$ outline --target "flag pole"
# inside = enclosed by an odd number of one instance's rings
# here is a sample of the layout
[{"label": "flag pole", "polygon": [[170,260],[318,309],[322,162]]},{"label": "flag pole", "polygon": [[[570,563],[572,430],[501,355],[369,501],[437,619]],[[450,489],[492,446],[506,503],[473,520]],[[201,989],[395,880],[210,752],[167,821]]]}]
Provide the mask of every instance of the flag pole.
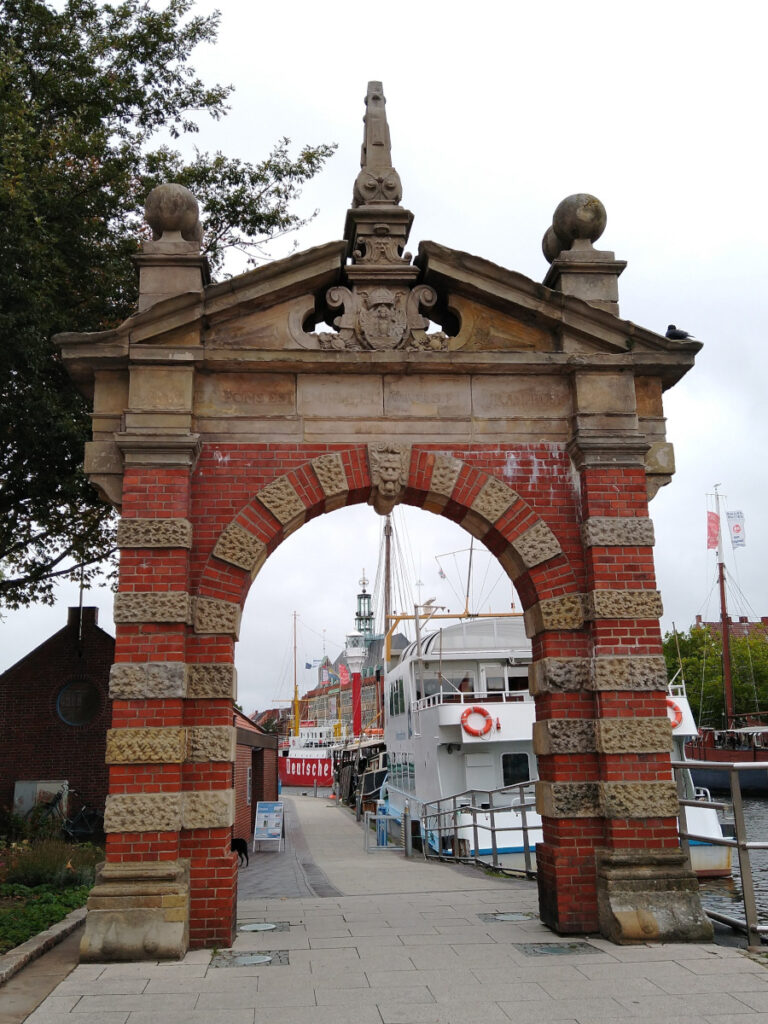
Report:
[{"label": "flag pole", "polygon": [[719,485],[715,485],[714,490],[718,528],[718,544],[717,549],[718,571],[718,580],[720,600],[720,611],[722,642],[723,678],[725,705],[726,729],[732,729],[735,724],[733,692],[731,670],[729,618],[727,614],[724,557],[720,512],[720,498],[718,489]]}]

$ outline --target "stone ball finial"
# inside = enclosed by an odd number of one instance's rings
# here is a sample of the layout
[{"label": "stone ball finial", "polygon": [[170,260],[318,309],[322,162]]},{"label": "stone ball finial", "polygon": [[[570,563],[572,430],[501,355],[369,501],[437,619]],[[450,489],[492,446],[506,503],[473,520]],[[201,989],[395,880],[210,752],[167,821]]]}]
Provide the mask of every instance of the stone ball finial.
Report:
[{"label": "stone ball finial", "polygon": [[547,261],[551,264],[559,255],[563,249],[568,247],[568,244],[558,237],[551,225],[545,233],[542,240],[542,251]]},{"label": "stone ball finial", "polygon": [[202,241],[202,229],[199,218],[199,208],[197,200],[191,191],[182,185],[171,183],[158,186],[152,190],[146,198],[144,210],[145,218],[153,233],[153,240],[158,241],[165,232],[180,232],[183,239],[196,242]]},{"label": "stone ball finial", "polygon": [[554,213],[552,226],[556,235],[565,244],[562,248],[570,248],[573,241],[577,239],[587,239],[593,243],[603,234],[607,221],[606,211],[601,201],[591,194],[579,193],[565,198],[557,207]]}]

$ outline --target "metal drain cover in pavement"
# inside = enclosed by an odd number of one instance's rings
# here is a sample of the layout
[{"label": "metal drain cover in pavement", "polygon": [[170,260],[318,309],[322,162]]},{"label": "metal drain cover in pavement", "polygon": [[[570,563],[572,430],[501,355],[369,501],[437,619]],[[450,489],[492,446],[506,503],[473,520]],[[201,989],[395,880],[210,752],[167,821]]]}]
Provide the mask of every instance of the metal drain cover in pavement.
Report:
[{"label": "metal drain cover in pavement", "polygon": [[585,954],[596,954],[603,951],[584,942],[576,941],[575,942],[529,943],[513,944],[513,947],[530,956]]},{"label": "metal drain cover in pavement", "polygon": [[533,920],[537,918],[536,914],[532,912],[499,912],[497,913],[480,913],[477,915],[480,920],[486,923],[507,922],[517,922]]},{"label": "metal drain cover in pavement", "polygon": [[289,965],[289,954],[287,950],[260,952],[248,952],[238,953],[231,950],[218,953],[212,956],[211,966],[218,968],[232,968],[250,966]]},{"label": "metal drain cover in pavement", "polygon": [[279,931],[281,932],[288,931],[290,926],[289,922],[258,922],[256,923],[250,923],[239,925],[238,931],[245,932],[264,932]]}]

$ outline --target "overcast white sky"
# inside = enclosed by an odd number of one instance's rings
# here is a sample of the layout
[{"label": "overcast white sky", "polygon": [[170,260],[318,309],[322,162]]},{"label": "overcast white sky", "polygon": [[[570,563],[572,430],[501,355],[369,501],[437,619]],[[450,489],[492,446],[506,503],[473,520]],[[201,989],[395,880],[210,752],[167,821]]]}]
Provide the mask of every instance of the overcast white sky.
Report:
[{"label": "overcast white sky", "polygon": [[[705,342],[695,367],[665,398],[668,438],[675,446],[678,473],[650,504],[656,527],[656,567],[665,609],[663,627],[687,627],[698,613],[714,618],[714,558],[704,549],[707,496],[719,482],[728,508],[745,511],[747,547],[739,552],[734,575],[744,595],[733,614],[768,615],[768,533],[764,511],[768,441],[765,358],[766,288],[764,10],[760,4],[618,3],[413,2],[256,4],[249,0],[224,0],[218,46],[199,51],[196,65],[205,78],[235,85],[231,114],[219,124],[203,123],[197,145],[256,162],[284,134],[296,143],[338,142],[340,148],[325,172],[303,192],[302,208],[321,212],[299,238],[301,248],[340,238],[358,164],[367,80],[383,80],[395,163],[404,184],[403,205],[416,214],[409,249],[428,239],[475,254],[541,281],[548,269],[539,245],[559,200],[574,192],[592,192],[607,206],[608,226],[598,246],[629,262],[620,282],[621,316],[662,333],[672,321]],[[358,507],[323,516],[288,539],[268,562],[249,594],[237,656],[241,702],[247,712],[288,694],[291,612],[301,613],[300,663],[322,654],[322,629],[332,658],[350,627],[361,569],[375,575],[381,521],[369,507]],[[423,592],[456,610],[460,603],[438,578],[434,555],[468,546],[468,535],[439,517],[413,511],[407,529]],[[77,601],[76,589],[62,587],[59,606],[9,614],[0,626],[0,672],[66,622],[66,606]],[[101,606],[100,623],[112,632],[111,594],[91,591],[85,602]],[[509,587],[494,609],[509,609]]]}]

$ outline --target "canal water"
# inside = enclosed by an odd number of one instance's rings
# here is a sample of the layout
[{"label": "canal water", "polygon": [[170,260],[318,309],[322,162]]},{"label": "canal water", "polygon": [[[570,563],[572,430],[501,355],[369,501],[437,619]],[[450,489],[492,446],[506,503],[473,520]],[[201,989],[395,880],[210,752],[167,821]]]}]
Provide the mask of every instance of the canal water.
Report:
[{"label": "canal water", "polygon": [[[733,877],[724,879],[699,880],[703,907],[744,920],[742,888],[737,851],[733,850]],[[751,850],[750,858],[760,925],[768,925],[768,850]],[[768,842],[768,798],[745,798],[743,803],[748,842]],[[729,804],[729,811],[724,814],[725,820],[733,820],[728,798],[712,797]]]}]

